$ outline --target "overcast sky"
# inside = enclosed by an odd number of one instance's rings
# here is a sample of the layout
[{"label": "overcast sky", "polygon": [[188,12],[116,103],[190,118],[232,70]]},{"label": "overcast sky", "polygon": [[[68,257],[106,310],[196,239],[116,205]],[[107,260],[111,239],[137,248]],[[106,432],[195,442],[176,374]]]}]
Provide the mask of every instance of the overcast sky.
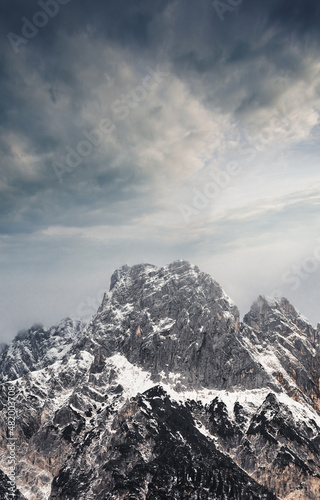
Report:
[{"label": "overcast sky", "polygon": [[18,330],[39,321],[49,326],[66,316],[93,315],[115,267],[145,262],[162,265],[181,258],[189,260],[214,277],[237,304],[243,317],[258,295],[284,295],[315,325],[320,319],[320,219],[319,134],[320,88],[320,4],[315,0],[229,0],[225,2],[208,0],[61,0],[3,0],[0,7],[0,96],[1,160],[0,183],[0,251],[1,281],[0,328],[2,341],[10,340]]}]

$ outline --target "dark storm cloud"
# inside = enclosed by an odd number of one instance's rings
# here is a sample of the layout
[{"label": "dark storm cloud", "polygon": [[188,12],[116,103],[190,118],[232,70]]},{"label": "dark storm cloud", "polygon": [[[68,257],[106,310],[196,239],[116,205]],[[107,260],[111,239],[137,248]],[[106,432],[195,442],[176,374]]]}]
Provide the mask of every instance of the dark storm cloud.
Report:
[{"label": "dark storm cloud", "polygon": [[[244,1],[239,8],[239,16],[231,15],[218,25],[216,19],[206,20],[197,44],[193,37],[184,36],[184,43],[179,45],[179,51],[174,53],[175,66],[180,77],[188,81],[191,89],[199,96],[203,95],[208,105],[223,107],[237,113],[240,118],[257,109],[273,106],[280,95],[294,82],[308,77],[308,64],[307,57],[312,54],[316,57],[318,50],[318,34],[315,28],[320,26],[319,7],[312,9],[314,16],[306,14],[310,9],[301,2],[293,2],[289,8],[288,2],[284,2],[278,17],[277,13],[280,2],[261,3]],[[294,10],[295,14],[286,19],[284,12]],[[192,24],[184,29],[192,31]],[[304,31],[300,28],[304,18]],[[306,27],[310,22],[310,32]]]},{"label": "dark storm cloud", "polygon": [[[37,2],[21,1],[9,2],[1,7],[1,31],[3,39],[0,66],[2,81],[0,88],[1,100],[0,126],[2,131],[2,175],[5,180],[2,199],[3,231],[31,230],[57,221],[69,224],[78,206],[85,205],[93,209],[103,205],[110,206],[117,200],[139,196],[142,204],[145,198],[138,189],[151,179],[146,176],[145,182],[133,157],[131,167],[124,165],[117,171],[109,166],[119,153],[111,147],[103,159],[91,158],[83,163],[65,182],[64,191],[55,181],[50,165],[54,159],[63,160],[66,145],[74,146],[82,138],[81,131],[86,122],[82,114],[95,102],[95,87],[106,79],[106,65],[102,58],[101,44],[109,44],[116,51],[107,66],[107,73],[115,88],[119,84],[119,93],[130,90],[131,80],[127,86],[120,72],[124,61],[134,61],[139,72],[148,63],[166,60],[175,74],[187,85],[191,92],[214,109],[218,107],[244,117],[257,109],[272,107],[290,82],[304,78],[309,68],[304,58],[306,38],[311,47],[319,20],[319,8],[315,2],[272,2],[265,4],[244,0],[235,13],[226,13],[224,22],[220,21],[211,1],[110,1],[71,1],[66,5],[60,5],[59,12],[15,55],[6,36],[9,30],[21,36],[22,16],[32,21],[33,16],[40,8]],[[17,137],[33,163],[32,173],[23,170],[19,162],[19,154],[15,150]],[[118,124],[118,132],[124,148],[130,141],[127,129]],[[106,101],[107,107],[118,97],[114,88],[109,91],[114,97]],[[125,192],[125,186],[137,185],[137,191]],[[275,85],[274,80],[278,72],[284,80]],[[15,214],[10,223],[7,217],[11,211]],[[79,40],[85,36],[84,40],[79,51]],[[15,139],[10,140],[10,132],[15,133]]]},{"label": "dark storm cloud", "polygon": [[292,33],[296,36],[311,36],[319,37],[320,4],[313,0],[296,0],[293,2],[289,0],[284,0],[274,4],[269,17],[269,25],[274,25],[272,24],[280,25],[285,28],[288,33]]},{"label": "dark storm cloud", "polygon": [[[39,28],[39,35],[33,40],[38,47],[42,46],[50,52],[52,47],[49,43],[56,39],[61,31],[67,32],[71,37],[86,30],[90,31],[94,37],[101,36],[117,43],[130,43],[143,48],[150,39],[149,27],[155,17],[165,9],[169,2],[168,0],[153,0],[149,2],[142,0],[131,2],[124,0],[113,0],[109,1],[97,0],[93,2],[86,0],[70,0],[64,5],[60,5],[57,14],[53,16],[44,28]],[[22,16],[32,22],[34,14],[44,8],[35,1],[14,0],[1,7],[1,24],[4,34],[10,31],[20,35],[23,25]],[[47,4],[47,0],[43,0],[43,4]]]},{"label": "dark storm cloud", "polygon": [[[100,161],[94,156],[84,160],[74,173],[70,174],[61,188],[52,168],[53,160],[64,161],[66,146],[75,147],[83,137],[82,131],[87,122],[80,117],[84,109],[91,105],[91,92],[97,83],[103,82],[106,77],[99,61],[100,53],[96,58],[93,44],[77,58],[77,49],[70,34],[64,38],[60,50],[53,44],[50,50],[41,53],[42,38],[40,33],[18,56],[3,49],[2,60],[2,81],[0,89],[2,110],[0,125],[2,131],[1,146],[2,154],[1,177],[1,232],[5,233],[34,231],[55,223],[69,225],[84,225],[109,221],[118,222],[121,217],[128,219],[129,214],[123,205],[119,211],[119,206],[124,200],[128,203],[139,194],[140,203],[144,197],[139,191],[144,182],[135,165],[135,158],[131,156],[130,161],[124,160],[118,168],[111,166],[119,154],[110,146]],[[83,65],[87,68],[91,66],[94,82],[79,78]],[[88,212],[100,210],[103,206],[110,208],[94,219]],[[29,155],[25,165],[21,164],[21,152],[16,149],[23,145],[23,155]],[[130,206],[130,216],[135,217],[143,208]],[[112,74],[112,66],[121,67],[121,61],[111,61],[109,69]],[[82,206],[87,206],[85,215],[77,215]],[[58,28],[55,42],[58,46],[61,33]],[[87,126],[88,130],[97,125],[94,121]],[[105,115],[101,109],[98,120],[103,119]],[[116,132],[121,135],[120,123]]]}]

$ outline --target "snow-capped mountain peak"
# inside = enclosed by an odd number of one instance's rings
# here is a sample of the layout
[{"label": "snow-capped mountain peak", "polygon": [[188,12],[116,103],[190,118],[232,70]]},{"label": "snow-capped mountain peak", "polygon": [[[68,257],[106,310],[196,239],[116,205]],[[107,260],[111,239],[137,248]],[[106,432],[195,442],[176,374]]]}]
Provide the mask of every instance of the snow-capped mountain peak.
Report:
[{"label": "snow-capped mountain peak", "polygon": [[[19,467],[17,481],[20,497],[37,500],[76,499],[81,500],[135,498],[155,499],[159,498],[249,499],[304,498],[315,499],[320,486],[320,397],[319,346],[317,332],[284,298],[278,300],[259,297],[240,324],[238,309],[216,281],[187,261],[178,261],[161,268],[147,264],[123,266],[112,274],[110,288],[89,325],[68,319],[47,330],[40,325],[20,333],[1,355],[1,378],[4,390],[11,384],[18,396],[17,450]],[[6,414],[2,411],[0,493],[8,482],[8,450],[6,446]],[[6,408],[6,389],[0,399],[2,409]]]}]

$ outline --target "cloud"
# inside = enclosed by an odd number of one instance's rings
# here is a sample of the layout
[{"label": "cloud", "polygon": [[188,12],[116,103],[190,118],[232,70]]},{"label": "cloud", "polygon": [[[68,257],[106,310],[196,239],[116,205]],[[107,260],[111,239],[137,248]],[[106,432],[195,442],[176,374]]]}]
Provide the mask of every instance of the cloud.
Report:
[{"label": "cloud", "polygon": [[[33,289],[34,298],[50,287],[50,279],[59,277],[64,292],[56,304],[54,315],[40,302],[47,318],[64,314],[69,303],[71,311],[77,309],[68,283],[81,275],[79,288],[85,296],[86,284],[97,282],[102,268],[111,273],[115,265],[145,261],[163,264],[177,258],[187,258],[221,277],[240,299],[246,268],[258,270],[260,256],[271,256],[258,282],[249,277],[246,298],[263,283],[270,284],[284,266],[290,244],[297,259],[306,252],[318,227],[318,154],[320,67],[318,48],[319,7],[312,1],[258,3],[246,0],[221,23],[211,1],[195,2],[188,0],[120,1],[70,2],[16,54],[6,36],[9,31],[21,35],[23,15],[32,21],[39,4],[14,0],[1,10],[0,25],[3,34],[0,46],[1,96],[0,131],[1,166],[0,181],[0,263],[6,274],[18,269],[27,285],[21,291],[18,271],[10,285],[10,293],[22,302],[27,289]],[[230,162],[239,166],[239,174],[232,176],[215,198],[206,196],[219,172],[226,172]],[[195,211],[186,223],[181,213],[182,203]],[[194,198],[200,194],[205,208],[194,208]],[[23,305],[20,324],[29,318]],[[9,282],[9,273],[3,283],[3,295]],[[222,265],[234,271],[221,272]]]}]

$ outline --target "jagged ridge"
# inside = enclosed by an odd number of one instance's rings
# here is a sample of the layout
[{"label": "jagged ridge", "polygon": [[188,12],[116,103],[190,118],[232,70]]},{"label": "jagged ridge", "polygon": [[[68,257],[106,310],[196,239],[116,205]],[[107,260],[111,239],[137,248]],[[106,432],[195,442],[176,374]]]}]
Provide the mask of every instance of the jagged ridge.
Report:
[{"label": "jagged ridge", "polygon": [[[213,279],[185,261],[178,261],[159,269],[152,265],[124,266],[113,274],[109,292],[87,328],[68,320],[65,327],[44,331],[40,328],[18,336],[2,355],[1,380],[15,380],[21,414],[17,429],[19,457],[18,487],[27,498],[41,499],[150,498],[206,498],[275,498],[271,490],[282,498],[316,499],[319,486],[319,461],[318,366],[319,346],[317,332],[286,300],[271,300],[259,297],[241,325],[237,308]],[[1,468],[5,471],[6,453],[5,414],[2,410],[0,445],[4,452]],[[0,400],[0,409],[5,410],[6,400],[4,391]],[[238,466],[252,476],[251,480]]]}]

